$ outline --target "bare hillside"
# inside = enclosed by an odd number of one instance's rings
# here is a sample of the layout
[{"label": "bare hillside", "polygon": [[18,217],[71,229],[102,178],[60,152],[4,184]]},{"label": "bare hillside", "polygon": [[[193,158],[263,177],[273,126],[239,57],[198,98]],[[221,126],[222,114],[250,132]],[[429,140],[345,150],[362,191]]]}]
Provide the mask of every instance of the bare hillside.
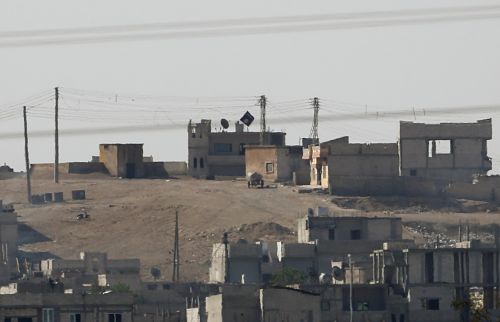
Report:
[{"label": "bare hillside", "polygon": [[[71,190],[86,189],[88,199],[82,202],[70,201],[60,204],[32,206],[25,203],[25,182],[22,178],[0,181],[0,199],[15,204],[19,216],[21,245],[23,251],[36,252],[39,257],[51,257],[76,258],[79,251],[105,251],[112,258],[139,257],[143,265],[143,277],[148,279],[150,267],[160,267],[165,278],[170,278],[174,227],[174,207],[180,207],[181,277],[185,280],[192,279],[203,280],[207,279],[212,244],[221,240],[222,233],[228,230],[233,241],[244,239],[251,242],[261,239],[295,241],[296,219],[305,214],[308,207],[322,206],[339,209],[331,200],[330,196],[319,194],[297,194],[292,187],[282,187],[271,189],[248,189],[244,181],[209,181],[186,178],[166,180],[127,180],[82,176],[64,180],[57,186],[47,179],[34,180],[34,194],[46,192],[63,191],[67,200],[71,198]],[[498,213],[469,213],[465,214],[430,212],[409,213],[405,212],[400,215],[410,226],[405,232],[405,238],[420,238],[428,232],[416,227],[423,223],[431,228],[446,225],[446,231],[454,231],[458,221],[471,221],[483,225],[497,222]],[[77,220],[76,217],[83,207],[91,217],[87,220]],[[371,216],[369,211],[362,215]]]}]

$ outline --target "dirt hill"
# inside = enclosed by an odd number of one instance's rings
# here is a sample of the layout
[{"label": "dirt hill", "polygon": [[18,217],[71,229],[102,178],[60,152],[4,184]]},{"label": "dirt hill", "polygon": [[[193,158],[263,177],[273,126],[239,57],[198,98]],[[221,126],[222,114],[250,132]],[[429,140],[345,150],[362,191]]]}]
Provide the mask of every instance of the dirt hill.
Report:
[{"label": "dirt hill", "polygon": [[[159,267],[166,279],[170,278],[174,228],[175,206],[180,210],[181,278],[185,280],[207,280],[212,243],[221,241],[223,231],[228,231],[233,242],[243,239],[249,242],[260,240],[296,241],[296,219],[306,214],[309,207],[323,206],[339,210],[327,194],[297,194],[292,187],[282,187],[267,189],[248,189],[245,181],[210,181],[185,178],[166,180],[128,180],[79,176],[63,180],[58,186],[45,179],[34,180],[32,193],[63,191],[67,201],[63,203],[36,206],[26,205],[25,182],[22,178],[0,181],[0,197],[4,202],[14,203],[19,216],[21,249],[26,252],[35,252],[38,258],[57,257],[76,258],[80,251],[106,251],[111,258],[140,258],[143,266],[142,276],[148,279],[151,266]],[[412,213],[405,212],[400,215],[408,223],[446,223],[447,227],[462,221],[470,220],[484,225],[497,221],[498,215],[493,213],[473,213],[463,214],[426,212]],[[86,189],[87,201],[70,201],[71,190]],[[419,238],[419,230],[410,229],[405,232],[405,238]],[[83,209],[91,216],[88,220],[78,220],[77,216]],[[349,215],[349,210],[342,210],[343,215]],[[365,212],[361,215],[372,216],[371,212]]]}]

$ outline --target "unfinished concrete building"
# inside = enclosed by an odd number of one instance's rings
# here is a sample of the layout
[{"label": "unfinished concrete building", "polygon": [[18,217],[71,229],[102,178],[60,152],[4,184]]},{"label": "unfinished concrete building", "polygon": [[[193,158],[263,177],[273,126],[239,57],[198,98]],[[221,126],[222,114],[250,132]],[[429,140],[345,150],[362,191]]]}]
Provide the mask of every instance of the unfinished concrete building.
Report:
[{"label": "unfinished concrete building", "polygon": [[328,209],[318,207],[315,213],[311,208],[309,214],[302,218],[298,219],[298,230],[297,234],[299,243],[304,243],[313,242],[317,240],[326,241],[353,241],[357,240],[370,241],[389,241],[402,239],[402,225],[401,218],[393,217],[357,217],[337,216],[329,213]]},{"label": "unfinished concrete building", "polygon": [[277,146],[267,145],[263,146],[257,145],[247,145],[245,148],[245,157],[246,175],[255,172],[262,174],[264,182],[291,182],[300,185],[309,183],[309,162],[302,159],[302,146]]},{"label": "unfinished concrete building", "polygon": [[0,202],[0,242],[1,248],[0,253],[1,257],[0,266],[0,283],[4,283],[8,281],[13,277],[18,274],[17,261],[18,242],[17,244],[18,233],[17,216],[12,207],[4,207],[1,199]]},{"label": "unfinished concrete building", "polygon": [[72,289],[75,292],[85,290],[90,285],[97,285],[105,287],[121,284],[126,284],[133,290],[139,289],[141,284],[139,275],[140,271],[140,263],[139,259],[108,259],[107,253],[95,252],[80,252],[80,258],[75,260],[65,259],[50,259],[41,261],[41,270],[46,277],[51,277],[63,281],[68,289]]},{"label": "unfinished concrete building", "polygon": [[[234,176],[245,177],[245,146],[250,145],[260,145],[260,132],[246,132],[242,123],[236,122],[234,132],[223,131],[219,132],[212,132],[211,120],[201,120],[201,123],[193,123],[190,121],[188,125],[188,173],[190,176],[202,178],[218,176]],[[285,146],[285,133],[281,132],[264,132],[264,145],[271,145],[281,147]]]},{"label": "unfinished concrete building", "polygon": [[373,283],[385,284],[391,287],[395,293],[402,295],[408,303],[408,321],[469,321],[470,315],[474,305],[479,305],[485,308],[490,318],[494,321],[500,317],[499,294],[500,281],[499,250],[497,244],[481,244],[478,240],[457,243],[455,247],[431,249],[422,249],[410,248],[381,250],[373,252]]},{"label": "unfinished concrete building", "polygon": [[492,163],[487,153],[487,141],[492,138],[492,123],[490,118],[472,123],[450,123],[428,124],[408,122],[400,122],[400,137],[401,175],[450,182],[461,181],[470,183],[475,175],[486,174],[492,167]]},{"label": "unfinished concrete building", "polygon": [[[254,244],[248,244],[218,243],[213,245],[212,260],[210,270],[210,282],[219,283],[268,283],[274,274],[285,268],[295,269],[303,273],[309,281],[314,283],[319,281],[320,276],[332,276],[333,263],[342,268],[348,261],[347,255],[351,254],[351,260],[355,263],[354,276],[355,283],[368,283],[371,279],[372,265],[370,255],[374,250],[382,248],[386,242],[413,244],[413,241],[402,240],[402,225],[401,218],[389,217],[370,218],[366,217],[348,217],[328,216],[328,212],[325,212],[324,216],[310,215],[298,220],[298,243],[286,243],[278,242],[274,245],[261,242]],[[343,284],[346,280],[345,276],[332,282],[336,284]]]}]

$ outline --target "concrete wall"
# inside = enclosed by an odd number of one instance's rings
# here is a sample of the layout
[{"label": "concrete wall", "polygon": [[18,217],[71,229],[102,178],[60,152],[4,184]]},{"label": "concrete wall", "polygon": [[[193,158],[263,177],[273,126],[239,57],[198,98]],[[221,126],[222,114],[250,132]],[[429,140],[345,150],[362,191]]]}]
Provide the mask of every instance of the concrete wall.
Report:
[{"label": "concrete wall", "polygon": [[258,290],[255,286],[237,285],[228,286],[223,286],[222,293],[223,294],[213,295],[206,298],[206,302],[207,322],[248,322],[261,321],[261,315],[260,315]]},{"label": "concrete wall", "polygon": [[[70,162],[66,163],[59,163],[59,170],[60,174],[82,174],[101,173],[108,174],[108,170],[106,168],[103,163],[97,162]],[[52,178],[54,171],[54,163],[39,163],[37,164],[31,164],[30,174],[35,178],[43,179],[46,178]]]},{"label": "concrete wall", "polygon": [[[242,283],[242,276],[244,276],[244,283],[257,283],[261,281],[261,274],[262,252],[261,245],[253,244],[228,244],[229,271],[228,278],[231,283]],[[209,271],[209,281],[213,283],[225,283],[226,268],[225,249],[223,244],[218,243],[213,245],[211,264]]]},{"label": "concrete wall", "polygon": [[374,194],[385,195],[390,195],[394,193],[395,181],[399,175],[399,157],[397,144],[336,144],[331,147],[330,155],[328,157],[328,168],[329,184],[333,193],[340,195],[370,195]]},{"label": "concrete wall", "polygon": [[260,305],[263,319],[260,321],[265,322],[285,321],[290,322],[321,322],[321,313],[320,302],[321,298],[318,294],[314,294],[292,289],[281,289],[272,288],[268,289],[260,289]]},{"label": "concrete wall", "polygon": [[170,176],[183,175],[187,175],[187,166],[186,162],[146,162],[143,164],[144,168],[144,176],[148,178],[167,178]]},{"label": "concrete wall", "polygon": [[[428,285],[421,287],[412,287],[409,294],[410,299],[409,308],[410,321],[415,322],[452,322],[460,321],[459,312],[454,309],[451,304],[455,297],[455,290],[453,287],[436,285]],[[428,299],[439,299],[439,310],[430,310],[425,307],[425,301]]]}]

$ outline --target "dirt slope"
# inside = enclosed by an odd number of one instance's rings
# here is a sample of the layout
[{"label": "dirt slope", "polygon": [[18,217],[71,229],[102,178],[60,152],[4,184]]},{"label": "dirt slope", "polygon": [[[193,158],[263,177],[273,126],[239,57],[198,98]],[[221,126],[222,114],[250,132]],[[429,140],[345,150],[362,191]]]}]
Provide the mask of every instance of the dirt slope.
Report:
[{"label": "dirt slope", "polygon": [[[60,204],[30,206],[25,203],[25,182],[22,178],[0,181],[0,199],[15,204],[19,216],[21,249],[28,252],[36,252],[39,258],[49,257],[76,258],[80,251],[105,251],[112,258],[140,257],[143,268],[142,276],[148,279],[151,266],[159,267],[166,279],[170,278],[174,228],[175,207],[180,207],[181,277],[185,280],[207,280],[212,244],[221,240],[223,231],[229,231],[231,240],[236,241],[242,239],[252,242],[260,239],[269,240],[296,241],[296,219],[306,214],[307,207],[325,206],[335,210],[341,210],[328,195],[316,194],[297,194],[292,187],[281,187],[274,189],[248,189],[244,181],[210,181],[185,178],[166,180],[127,180],[81,176],[63,180],[58,186],[46,179],[34,180],[33,193],[63,191],[67,200],[71,197],[71,190],[86,189],[88,199],[82,202],[70,201]],[[453,232],[460,221],[467,221],[483,226],[498,222],[498,213],[476,213],[422,212],[420,208],[418,212],[405,211],[388,213],[394,216],[401,216],[411,227],[405,231],[404,237],[420,239],[419,231],[411,228],[418,224],[425,224],[430,229],[446,225],[446,231]],[[76,216],[83,207],[90,216],[90,220],[77,220]],[[343,215],[355,214],[350,210],[341,209]],[[362,216],[374,216],[372,212],[362,212]]]}]

